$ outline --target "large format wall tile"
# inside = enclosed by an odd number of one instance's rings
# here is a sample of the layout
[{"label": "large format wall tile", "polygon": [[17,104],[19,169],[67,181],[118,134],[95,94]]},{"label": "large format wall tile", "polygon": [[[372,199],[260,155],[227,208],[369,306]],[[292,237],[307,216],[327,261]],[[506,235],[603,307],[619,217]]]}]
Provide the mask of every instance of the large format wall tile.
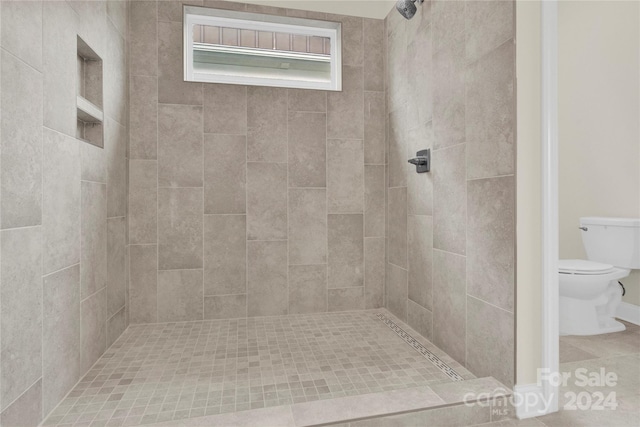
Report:
[{"label": "large format wall tile", "polygon": [[392,188],[399,187],[407,187],[407,172],[414,167],[407,163],[408,145],[408,130],[411,124],[408,115],[408,110],[405,105],[389,113],[388,126],[388,163],[389,171],[388,186]]},{"label": "large format wall tile", "polygon": [[158,187],[203,187],[203,160],[202,107],[181,105],[160,105],[158,113],[159,128],[158,147]]},{"label": "large format wall tile", "polygon": [[435,250],[433,254],[433,343],[461,364],[465,364],[466,344],[465,346],[466,328],[465,320],[466,316],[466,262],[465,257],[443,251]]},{"label": "large format wall tile", "polygon": [[[77,16],[67,2],[51,2],[42,2],[42,40],[43,48],[42,52],[43,72],[43,112],[44,126],[58,131],[70,136],[76,135],[76,91],[68,90],[76,85],[77,55],[76,45],[77,41],[76,26]],[[33,23],[29,23],[29,28],[33,29]],[[32,52],[31,47],[24,52]]]},{"label": "large format wall tile", "polygon": [[288,285],[287,280],[287,241],[255,242],[249,241],[248,246],[248,316],[252,317],[259,316],[282,315],[287,314],[288,309],[287,304]]},{"label": "large format wall tile", "polygon": [[112,23],[112,22],[105,19],[107,32],[104,36],[106,45],[103,65],[103,85],[104,89],[103,96],[104,102],[103,109],[106,115],[117,121],[124,126],[127,122],[126,117],[128,113],[127,72],[126,43]]},{"label": "large format wall tile", "polygon": [[203,320],[203,270],[174,270],[172,271],[159,271],[157,292],[158,298],[158,322],[164,322]]},{"label": "large format wall tile", "polygon": [[434,168],[434,197],[435,203],[433,216],[434,226],[434,239],[433,244],[435,248],[450,252],[464,255],[466,248],[466,220],[467,216],[466,199],[465,145],[461,144],[447,149],[437,150],[433,153],[433,165],[440,165]]},{"label": "large format wall tile", "polygon": [[158,40],[158,99],[160,103],[173,104],[178,104],[203,105],[203,83],[187,82],[184,81],[183,61],[182,62],[183,39],[182,22],[157,22]]},{"label": "large format wall tile", "polygon": [[217,319],[222,319],[247,318],[247,294],[241,294],[239,295],[205,296],[204,299],[204,320]]},{"label": "large format wall tile", "polygon": [[82,181],[81,187],[81,299],[86,298],[106,286],[107,276],[107,241],[106,206],[106,185],[102,184]]},{"label": "large format wall tile", "polygon": [[363,143],[362,139],[337,140],[332,139],[327,141],[327,183],[328,213],[363,213],[364,207],[364,182]]},{"label": "large format wall tile", "polygon": [[247,160],[252,161],[275,162],[287,162],[287,139],[288,105],[286,89],[266,87],[248,87],[247,92]]},{"label": "large format wall tile", "polygon": [[135,1],[130,3],[130,10],[129,14],[130,24],[129,28],[130,72],[131,76],[156,76],[158,71],[157,67],[158,61],[157,34],[158,35],[157,11],[158,1]]},{"label": "large format wall tile", "polygon": [[328,302],[328,312],[359,310],[365,309],[365,304],[364,287],[353,287],[351,288],[345,288],[329,289],[327,298]]},{"label": "large format wall tile", "polygon": [[385,253],[385,237],[377,238],[364,238],[365,258],[365,304],[367,309],[379,308],[384,306],[385,262],[386,264]]},{"label": "large format wall tile", "polygon": [[290,112],[289,116],[288,131],[288,145],[289,187],[326,187],[326,155],[327,151],[326,138],[326,114],[322,113],[302,112]]},{"label": "large format wall tile", "polygon": [[81,302],[81,360],[82,372],[86,372],[98,359],[105,352],[107,339],[106,332],[106,290],[102,289]]},{"label": "large format wall tile", "polygon": [[385,117],[385,99],[384,92],[364,92],[364,164],[384,164],[386,155],[385,153],[386,149],[385,142],[386,138]]},{"label": "large format wall tile", "polygon": [[[411,164],[408,171],[407,181],[408,213],[418,215],[432,215],[433,209],[433,173],[434,164],[431,173],[417,173],[415,167]],[[431,149],[433,154],[433,134],[431,122],[414,127],[408,131],[407,159],[414,157],[418,151],[426,149]]]},{"label": "large format wall tile", "polygon": [[392,188],[388,190],[388,251],[389,249],[388,258],[389,262],[401,268],[407,269],[407,190],[405,186],[398,188]]},{"label": "large format wall tile", "polygon": [[386,281],[386,305],[389,310],[390,311],[403,321],[407,322],[407,303],[408,299],[407,276],[407,271],[393,264],[387,264]]},{"label": "large format wall tile", "polygon": [[[15,1],[2,2],[2,6],[1,38],[2,48],[19,58],[30,66],[39,71],[42,70],[43,46],[42,34],[43,22],[43,13],[42,2],[38,1],[31,2]],[[24,31],[27,27],[32,31]]]},{"label": "large format wall tile", "polygon": [[432,290],[432,257],[433,247],[432,243],[433,231],[432,217],[428,216],[414,215],[409,215],[408,220],[408,298],[427,309],[432,310],[433,293]]},{"label": "large format wall tile", "polygon": [[217,84],[206,84],[204,90],[204,133],[232,134],[239,134],[246,135],[247,131],[247,88],[244,86]]},{"label": "large format wall tile", "polygon": [[364,18],[363,23],[363,50],[366,54],[364,55],[363,62],[365,72],[364,75],[364,90],[369,91],[384,91],[384,67],[385,53],[384,44],[385,38],[384,21],[375,19]]},{"label": "large format wall tile", "polygon": [[289,293],[288,297],[289,305],[289,314],[301,314],[323,312],[327,311],[327,265],[289,265]]},{"label": "large format wall tile", "polygon": [[474,61],[499,46],[514,35],[514,10],[515,2],[507,0],[493,0],[489,1],[469,1],[465,2],[465,9],[466,57],[468,62]]},{"label": "large format wall tile", "polygon": [[432,37],[433,49],[434,53],[446,48],[450,48],[454,44],[459,44],[458,37],[465,34],[465,10],[466,2],[462,1],[456,1],[452,2],[446,1],[433,1],[431,5]]},{"label": "large format wall tile", "polygon": [[327,224],[326,189],[289,189],[289,215],[288,233],[289,247],[289,264],[297,265],[326,264],[327,260]]},{"label": "large format wall tile", "polygon": [[327,20],[341,23],[342,39],[342,63],[346,66],[363,66],[363,60],[364,56],[363,47],[363,18],[355,16],[350,16],[327,14]]},{"label": "large format wall tile", "polygon": [[516,120],[515,79],[515,45],[511,40],[467,67],[467,105],[466,109],[467,123],[466,129],[468,178],[471,179],[513,174],[515,170],[515,142]]},{"label": "large format wall tile", "polygon": [[123,217],[111,218],[107,220],[107,318],[111,317],[123,308],[125,304],[126,282],[127,279],[125,266],[126,252],[126,219]]},{"label": "large format wall tile", "polygon": [[288,101],[289,111],[306,112],[322,112],[326,113],[327,101],[327,91],[295,89],[288,89]]},{"label": "large format wall tile", "polygon": [[80,145],[81,165],[81,178],[82,180],[106,184],[107,178],[107,164],[105,150],[94,145],[82,142]]},{"label": "large format wall tile", "polygon": [[40,378],[14,402],[4,410],[0,416],[0,422],[4,426],[17,426],[21,425],[28,426],[34,426],[39,425],[42,420],[42,381]]},{"label": "large format wall tile", "polygon": [[158,198],[157,177],[157,161],[153,160],[129,160],[129,166],[130,170],[129,179],[129,204],[128,209],[129,231],[129,244],[142,244],[157,243],[157,221],[158,217],[157,202]]},{"label": "large format wall tile", "polygon": [[438,52],[433,55],[433,128],[435,145],[435,149],[451,146],[465,141],[465,73],[464,50],[464,33],[459,33],[445,46]]},{"label": "large format wall tile", "polygon": [[75,265],[43,278],[43,328],[42,332],[43,370],[43,413],[48,414],[64,397],[82,375],[80,355],[80,296],[79,292],[80,274],[80,265]]},{"label": "large format wall tile", "polygon": [[[154,76],[136,76],[132,75],[130,78],[130,104],[129,157],[132,159],[157,159],[158,124],[158,79]],[[132,47],[134,42],[132,41],[130,45]],[[132,5],[132,9],[136,7]],[[140,2],[133,2],[137,4]]]},{"label": "large format wall tile", "polygon": [[204,214],[242,214],[246,212],[246,137],[242,135],[219,135],[205,134],[204,159]]},{"label": "large format wall tile", "polygon": [[215,295],[246,294],[246,217],[242,215],[205,215],[204,220],[204,296]]},{"label": "large format wall tile", "polygon": [[50,273],[80,262],[80,155],[78,142],[75,138],[44,128],[43,145],[44,159],[48,159],[43,163],[43,229],[43,258],[44,274]]},{"label": "large format wall tile", "polygon": [[250,162],[247,166],[247,240],[281,240],[287,238],[287,165],[278,163],[258,163]]},{"label": "large format wall tile", "polygon": [[[41,225],[42,199],[42,129],[43,115],[41,106],[43,102],[43,90],[42,75],[12,55],[3,50],[1,54],[1,80],[2,92],[0,96],[0,132],[2,136],[2,153],[0,165],[0,187],[1,229]],[[3,9],[7,2],[2,2]],[[5,34],[4,26],[1,33]]]},{"label": "large format wall tile", "polygon": [[[407,37],[407,83],[410,88],[407,100],[412,107],[410,111],[412,119],[421,124],[432,120],[433,102],[433,96],[434,82],[433,84],[431,41],[431,28],[429,20],[424,20],[420,22],[412,20],[411,22],[416,22],[416,27]],[[420,15],[423,16],[428,16],[428,11]]]},{"label": "large format wall tile", "polygon": [[329,214],[328,219],[328,288],[361,287],[364,282],[364,248],[363,225],[363,214]]},{"label": "large format wall tile", "polygon": [[432,339],[433,331],[433,325],[432,312],[429,310],[409,299],[407,305],[407,323],[420,334],[430,340]]},{"label": "large format wall tile", "polygon": [[122,307],[119,311],[109,318],[108,317],[106,325],[107,335],[107,348],[111,346],[119,337],[124,331],[127,327],[127,317],[126,313],[127,309],[126,307]]},{"label": "large format wall tile", "polygon": [[468,181],[468,189],[467,260],[469,273],[467,278],[468,294],[508,311],[514,312],[515,252],[515,177],[505,177]]},{"label": "large format wall tile", "polygon": [[129,305],[130,321],[132,324],[143,323],[153,323],[157,322],[157,286],[158,264],[158,254],[156,245],[131,245],[129,248],[130,266]]},{"label": "large format wall tile", "polygon": [[0,238],[0,273],[2,280],[0,291],[0,328],[0,395],[3,409],[20,395],[42,375],[42,236],[40,227],[29,227],[2,231]]},{"label": "large format wall tile", "polygon": [[365,237],[385,237],[385,165],[364,165],[364,183],[365,187],[364,194],[365,202],[364,211],[365,229],[364,233]]},{"label": "large format wall tile", "polygon": [[332,139],[345,138],[362,139],[364,135],[363,87],[363,68],[358,66],[345,66],[343,68],[343,90],[340,92],[329,92],[327,100],[327,137]]},{"label": "large format wall tile", "polygon": [[127,179],[126,157],[127,143],[126,128],[112,119],[107,118],[105,122],[105,152],[107,160],[107,217],[123,217],[126,215],[127,193]]},{"label": "large format wall tile", "polygon": [[[184,1],[178,0],[164,0],[158,2],[158,21],[171,22],[182,22],[183,18],[183,5],[196,5],[201,6],[204,2],[201,0],[188,0]],[[212,6],[207,5],[208,8]]]},{"label": "large format wall tile", "polygon": [[202,268],[203,264],[203,216],[202,212],[203,192],[201,188],[159,188],[158,193],[158,234],[159,270],[189,269]]},{"label": "large format wall tile", "polygon": [[514,315],[470,296],[467,296],[467,354],[466,367],[479,377],[492,376],[508,387],[512,387],[514,383]]}]

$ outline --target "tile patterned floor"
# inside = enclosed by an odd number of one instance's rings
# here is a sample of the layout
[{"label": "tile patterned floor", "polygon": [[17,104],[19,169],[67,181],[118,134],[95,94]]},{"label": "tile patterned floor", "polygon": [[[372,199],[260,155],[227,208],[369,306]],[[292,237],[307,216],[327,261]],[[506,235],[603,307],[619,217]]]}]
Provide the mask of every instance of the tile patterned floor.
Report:
[{"label": "tile patterned floor", "polygon": [[[375,316],[381,312],[414,333],[385,310],[214,321],[207,321],[130,326],[45,422],[46,426],[130,426],[209,415],[428,385],[452,380],[413,348]],[[471,374],[428,341],[416,336],[421,343],[466,378],[473,378]]]}]

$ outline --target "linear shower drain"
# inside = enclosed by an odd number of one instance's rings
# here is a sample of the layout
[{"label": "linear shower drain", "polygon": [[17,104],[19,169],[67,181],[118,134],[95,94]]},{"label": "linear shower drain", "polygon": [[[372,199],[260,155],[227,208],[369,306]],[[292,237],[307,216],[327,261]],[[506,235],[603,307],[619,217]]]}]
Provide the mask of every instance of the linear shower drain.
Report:
[{"label": "linear shower drain", "polygon": [[408,344],[428,360],[442,372],[454,381],[464,381],[464,378],[457,373],[454,369],[449,366],[436,355],[425,347],[397,324],[382,313],[379,313],[375,316],[384,323]]}]

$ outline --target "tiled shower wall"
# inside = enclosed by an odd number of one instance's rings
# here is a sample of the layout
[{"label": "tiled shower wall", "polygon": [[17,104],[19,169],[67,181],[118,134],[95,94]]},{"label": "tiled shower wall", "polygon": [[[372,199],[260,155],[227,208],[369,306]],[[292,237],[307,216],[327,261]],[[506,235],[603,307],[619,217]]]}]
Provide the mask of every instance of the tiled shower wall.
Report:
[{"label": "tiled shower wall", "polygon": [[[392,9],[386,20],[388,63],[387,82],[389,163],[388,186],[388,250],[386,304],[389,309],[478,376],[493,376],[508,386],[514,382],[515,147],[515,78],[514,1],[431,1],[423,4],[414,18],[408,22]],[[419,175],[407,161],[418,149],[432,149],[432,172]]]},{"label": "tiled shower wall", "polygon": [[137,1],[131,3],[130,88],[131,109],[129,202],[131,323],[140,323],[230,318],[375,308],[383,305],[385,237],[385,156],[384,21],[207,0],[203,6],[339,21],[343,22],[343,92],[331,92],[182,82],[182,9],[180,1]]},{"label": "tiled shower wall", "polygon": [[[127,78],[126,67],[127,3],[120,1],[61,2],[51,1],[2,1],[0,108],[1,114],[0,212],[1,216],[0,249],[0,324],[0,401],[2,425],[37,425],[53,408],[126,327],[126,218]],[[103,60],[104,80],[104,150],[76,139],[76,35],[81,36]]]}]

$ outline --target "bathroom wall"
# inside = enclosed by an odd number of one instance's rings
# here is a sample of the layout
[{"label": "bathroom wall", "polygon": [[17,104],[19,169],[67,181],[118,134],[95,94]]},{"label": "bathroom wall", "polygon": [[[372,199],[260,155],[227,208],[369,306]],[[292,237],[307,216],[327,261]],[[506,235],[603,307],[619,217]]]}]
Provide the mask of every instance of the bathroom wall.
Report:
[{"label": "bathroom wall", "polygon": [[[60,2],[51,1],[2,1],[1,6],[0,141],[2,156],[0,163],[0,404],[2,425],[37,425],[53,408],[126,327],[126,213],[127,81],[126,67],[127,3],[120,1]],[[103,60],[104,80],[104,148],[99,148],[76,139],[76,35],[81,36]]]},{"label": "bathroom wall", "polygon": [[[515,194],[515,138],[516,132],[515,82],[514,5],[511,1],[434,1],[423,4],[414,18],[408,21],[392,10],[386,19],[387,46],[388,172],[386,307],[478,376],[493,376],[510,387],[514,381]],[[406,162],[418,149],[432,149],[432,171],[428,174],[416,174],[415,167]]]},{"label": "bathroom wall", "polygon": [[[559,203],[560,258],[586,258],[578,226],[580,216],[640,217],[640,74],[640,19],[638,2],[580,2],[560,2],[559,8]],[[635,270],[629,277],[622,280],[628,291],[623,301],[640,306],[640,271]]]},{"label": "bathroom wall", "polygon": [[136,323],[213,319],[321,312],[382,307],[384,294],[385,202],[384,21],[217,1],[204,1],[205,6],[341,21],[343,25],[343,92],[329,92],[183,82],[182,67],[182,9],[179,1],[149,1],[131,3],[130,88],[131,107],[129,204],[130,282],[130,321]]}]

